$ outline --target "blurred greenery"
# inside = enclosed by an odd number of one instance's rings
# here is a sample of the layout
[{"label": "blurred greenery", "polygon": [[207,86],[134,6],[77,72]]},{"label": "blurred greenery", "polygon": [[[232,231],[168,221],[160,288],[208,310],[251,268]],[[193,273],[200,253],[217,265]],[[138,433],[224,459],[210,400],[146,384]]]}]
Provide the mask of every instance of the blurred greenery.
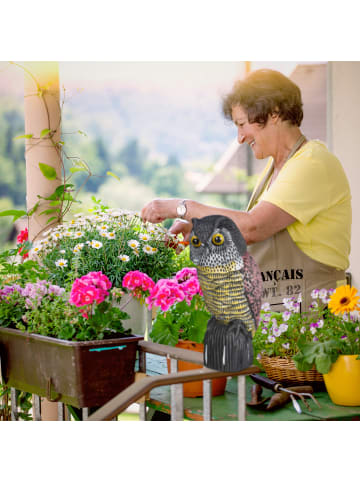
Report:
[{"label": "blurred greenery", "polygon": [[[99,132],[92,138],[83,133],[70,112],[67,116],[67,121],[62,133],[64,160],[67,171],[72,165],[73,160],[83,160],[89,165],[92,175],[82,189],[78,197],[84,204],[79,206],[81,210],[91,205],[91,195],[95,195],[109,205],[139,211],[145,203],[157,197],[170,197],[189,198],[213,205],[243,209],[246,204],[246,196],[236,195],[226,196],[198,193],[186,176],[187,169],[199,171],[199,167],[187,165],[185,160],[181,160],[175,151],[165,159],[153,154],[135,137],[128,139],[120,148],[112,150]],[[23,139],[14,140],[15,137],[24,133],[23,99],[1,96],[0,108],[0,211],[8,209],[24,209],[26,204],[25,143]],[[12,225],[11,218],[0,218],[0,240],[3,245],[9,237]],[[78,173],[71,181],[78,187],[82,185],[86,178],[86,174]],[[110,171],[120,178],[120,182],[106,174]],[[206,175],[206,166],[202,165],[202,173]],[[79,208],[75,204],[73,208]]]}]

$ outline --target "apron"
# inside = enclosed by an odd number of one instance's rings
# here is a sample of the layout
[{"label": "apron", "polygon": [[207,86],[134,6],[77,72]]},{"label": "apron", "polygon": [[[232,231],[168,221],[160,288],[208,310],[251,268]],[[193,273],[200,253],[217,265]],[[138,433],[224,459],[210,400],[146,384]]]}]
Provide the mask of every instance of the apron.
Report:
[{"label": "apron", "polygon": [[[340,285],[346,284],[346,278],[345,271],[323,264],[311,258],[299,249],[285,228],[266,240],[248,246],[249,253],[253,256],[261,271],[263,284],[262,303],[269,302],[272,311],[281,311],[285,309],[282,302],[283,298],[299,297],[301,293],[300,312],[307,311],[312,300],[311,293],[312,289],[335,288]],[[247,211],[251,209],[263,191],[273,172],[274,161],[265,176],[253,193],[250,199]]]}]

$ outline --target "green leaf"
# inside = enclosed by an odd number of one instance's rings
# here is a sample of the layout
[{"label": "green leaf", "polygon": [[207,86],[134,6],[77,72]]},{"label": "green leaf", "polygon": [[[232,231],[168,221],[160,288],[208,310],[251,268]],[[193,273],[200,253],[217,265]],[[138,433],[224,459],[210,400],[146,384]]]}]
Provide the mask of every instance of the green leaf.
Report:
[{"label": "green leaf", "polygon": [[87,172],[87,169],[85,168],[71,168],[68,170],[72,173],[81,172]]},{"label": "green leaf", "polygon": [[110,171],[108,171],[105,173],[109,176],[112,176],[113,177],[119,181],[120,181],[120,178],[116,175]]},{"label": "green leaf", "polygon": [[179,339],[177,326],[171,321],[171,317],[165,317],[161,314],[159,314],[154,322],[152,330],[150,334],[150,337],[154,342],[172,346],[176,345]]},{"label": "green leaf", "polygon": [[56,171],[53,167],[47,164],[41,163],[39,163],[39,167],[41,171],[45,178],[46,178],[49,180],[55,180],[57,176]]},{"label": "green leaf", "polygon": [[207,326],[208,321],[211,315],[207,311],[203,311],[199,310],[200,311],[192,311],[190,318],[191,325],[187,331],[187,336],[189,340],[194,341],[199,343],[203,343]]},{"label": "green leaf", "polygon": [[0,212],[0,216],[13,216],[13,222],[14,222],[19,218],[25,215],[27,215],[27,212],[23,210],[8,210]]},{"label": "green leaf", "polygon": [[315,364],[316,368],[320,373],[325,374],[329,372],[332,364],[331,358],[332,357],[326,354],[322,354],[317,356],[315,360]]},{"label": "green leaf", "polygon": [[40,214],[44,214],[46,215],[51,214],[56,212],[60,212],[60,209],[58,208],[51,208],[53,209],[48,209],[41,212]]},{"label": "green leaf", "polygon": [[43,129],[40,134],[40,138],[42,138],[49,134],[51,131],[51,129],[45,128],[47,129]]},{"label": "green leaf", "polygon": [[64,185],[63,184],[57,187],[55,191],[56,194],[60,197],[64,191],[65,190],[67,190],[69,188],[74,187],[74,184],[68,183]]},{"label": "green leaf", "polygon": [[69,323],[67,323],[63,325],[59,333],[59,338],[62,339],[68,340],[72,338],[74,335],[76,331],[73,326]]},{"label": "green leaf", "polygon": [[46,223],[47,224],[48,224],[54,220],[59,219],[55,216],[54,216],[50,218],[49,218]]},{"label": "green leaf", "polygon": [[29,139],[33,137],[33,134],[23,134],[25,135],[20,135],[13,138],[13,140],[21,139],[26,138],[24,139]]},{"label": "green leaf", "polygon": [[39,200],[27,214],[29,217],[33,215],[36,211],[39,206],[40,203]]},{"label": "green leaf", "polygon": [[307,361],[303,354],[299,353],[292,357],[292,358],[294,362],[297,369],[301,371],[306,371],[311,369],[313,365],[313,362],[311,362]]}]

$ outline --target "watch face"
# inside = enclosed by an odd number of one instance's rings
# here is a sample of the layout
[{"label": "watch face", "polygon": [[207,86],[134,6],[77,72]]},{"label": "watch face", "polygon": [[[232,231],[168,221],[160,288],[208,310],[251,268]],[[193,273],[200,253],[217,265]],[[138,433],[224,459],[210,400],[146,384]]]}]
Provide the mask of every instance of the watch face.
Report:
[{"label": "watch face", "polygon": [[178,216],[184,216],[186,212],[186,206],[184,204],[180,204],[177,208],[177,212]]}]

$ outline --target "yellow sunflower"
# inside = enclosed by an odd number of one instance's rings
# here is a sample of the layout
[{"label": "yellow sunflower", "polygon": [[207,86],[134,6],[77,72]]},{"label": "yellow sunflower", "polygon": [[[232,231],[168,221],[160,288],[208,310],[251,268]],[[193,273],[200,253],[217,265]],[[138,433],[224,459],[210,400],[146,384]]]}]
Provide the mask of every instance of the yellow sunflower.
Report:
[{"label": "yellow sunflower", "polygon": [[337,315],[342,314],[346,312],[350,312],[358,308],[357,304],[360,296],[357,296],[357,290],[353,287],[347,286],[339,286],[330,298],[330,301],[328,305],[332,313]]}]

